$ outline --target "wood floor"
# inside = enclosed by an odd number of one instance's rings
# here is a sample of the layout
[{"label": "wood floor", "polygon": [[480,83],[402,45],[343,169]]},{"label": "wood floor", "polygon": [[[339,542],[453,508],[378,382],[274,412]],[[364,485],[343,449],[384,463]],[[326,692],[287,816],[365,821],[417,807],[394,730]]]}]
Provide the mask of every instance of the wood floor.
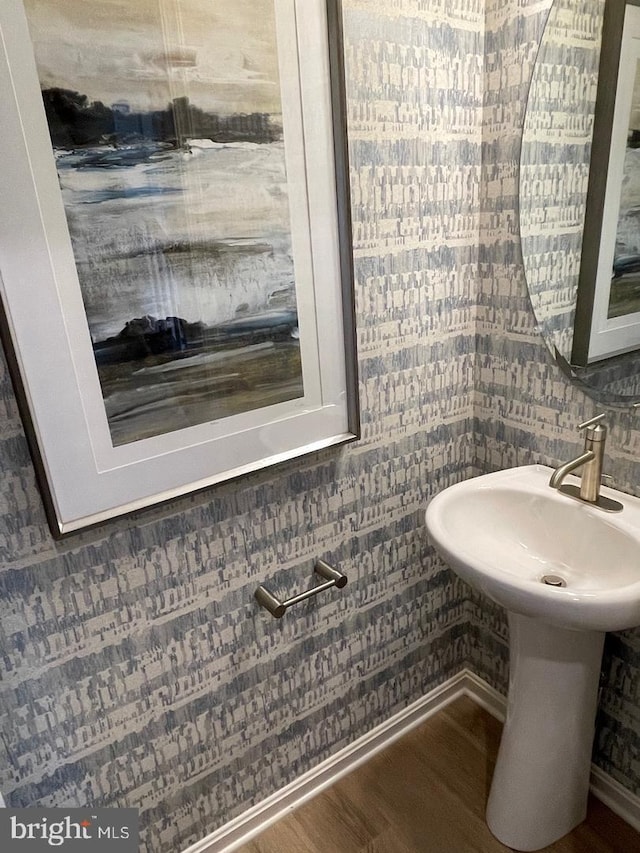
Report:
[{"label": "wood floor", "polygon": [[[318,796],[284,818],[236,852],[241,853],[479,853],[499,853],[510,850],[492,836],[484,821],[484,813],[502,725],[470,699],[460,698]],[[588,819],[566,837],[543,849],[552,853],[640,853],[640,835],[596,799],[590,798]]]}]

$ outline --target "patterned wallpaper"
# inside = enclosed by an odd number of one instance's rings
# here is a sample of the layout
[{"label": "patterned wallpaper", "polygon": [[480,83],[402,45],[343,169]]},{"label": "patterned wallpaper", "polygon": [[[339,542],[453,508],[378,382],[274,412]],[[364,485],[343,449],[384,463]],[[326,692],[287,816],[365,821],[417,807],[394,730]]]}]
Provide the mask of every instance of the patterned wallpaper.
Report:
[{"label": "patterned wallpaper", "polygon": [[571,357],[576,296],[582,245],[582,229],[589,176],[590,149],[597,87],[602,17],[604,10],[604,0],[592,3],[578,13],[570,0],[556,0],[549,17],[533,74],[526,110],[520,168],[520,212],[522,248],[526,277],[535,313],[543,335],[568,361]]},{"label": "patterned wallpaper", "polygon": [[[352,167],[362,439],[342,450],[322,452],[56,543],[49,537],[24,436],[5,369],[1,375],[0,466],[0,667],[0,788],[11,805],[132,805],[141,808],[142,851],[176,853],[298,776],[458,671],[466,656],[464,589],[427,546],[422,515],[430,494],[475,472],[473,422],[474,341],[480,195],[482,18],[481,0],[374,2],[345,2],[350,142]],[[278,622],[256,607],[252,593],[264,581],[283,596],[307,588],[317,556],[341,567],[350,579],[345,589],[307,601]]]},{"label": "patterned wallpaper", "polygon": [[[467,658],[480,674],[504,689],[507,675],[506,627],[501,612],[471,594],[436,558],[426,540],[422,514],[430,496],[451,483],[486,470],[534,461],[558,463],[578,448],[574,424],[595,410],[550,362],[535,329],[524,282],[517,221],[518,150],[526,91],[550,0],[486,0],[473,0],[344,0],[362,429],[362,440],[339,451],[326,451],[55,543],[48,533],[15,401],[4,368],[0,378],[0,653],[0,787],[11,805],[139,805],[144,853],[177,852],[298,776],[459,670]],[[610,637],[598,740],[598,762],[632,790],[640,790],[632,762],[637,743],[638,632]],[[267,580],[283,596],[307,586],[317,556],[339,565],[350,578],[342,592],[314,598],[277,622],[254,604],[254,587]],[[615,415],[608,468],[621,488],[633,491],[640,457],[640,434],[627,414]]]}]

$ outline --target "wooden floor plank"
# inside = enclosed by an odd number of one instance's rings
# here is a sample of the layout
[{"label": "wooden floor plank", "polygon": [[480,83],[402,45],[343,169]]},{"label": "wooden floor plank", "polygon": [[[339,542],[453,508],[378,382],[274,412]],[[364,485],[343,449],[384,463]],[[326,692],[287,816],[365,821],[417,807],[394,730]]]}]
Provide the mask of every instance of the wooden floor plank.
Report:
[{"label": "wooden floor plank", "polygon": [[447,853],[457,848],[460,852],[477,849],[473,843],[475,839],[488,833],[483,819],[471,811],[437,774],[428,774],[423,756],[415,748],[414,742],[410,739],[403,744],[399,744],[392,754],[382,753],[362,769],[366,770],[359,782],[364,796],[374,800],[389,822],[394,825],[399,836],[414,849],[424,849],[428,839],[428,849],[434,853]]},{"label": "wooden floor plank", "polygon": [[278,822],[258,837],[242,847],[243,853],[283,853],[283,851],[298,851],[302,853],[324,853],[316,848],[306,834],[293,814]]},{"label": "wooden floor plank", "polygon": [[[484,818],[490,782],[499,744],[501,725],[469,697],[461,697],[331,787],[272,826],[236,853],[506,853],[510,850],[491,835]],[[564,838],[545,848],[546,853],[640,853],[640,835],[595,798],[590,798],[588,819]]]},{"label": "wooden floor plank", "polygon": [[380,835],[372,841],[363,849],[362,853],[413,853],[413,848],[406,845],[403,839],[399,838],[395,830],[389,829]]},{"label": "wooden floor plank", "polygon": [[458,730],[462,736],[475,742],[482,750],[495,757],[499,746],[502,730],[502,724],[469,696],[463,696],[455,701],[445,706],[440,713],[448,718]]},{"label": "wooden floor plank", "polygon": [[367,811],[362,811],[358,805],[349,798],[347,786],[338,784],[325,792],[306,808],[301,808],[295,815],[298,822],[318,850],[339,850],[345,853],[359,853],[382,831],[391,825],[380,818],[372,819],[368,817]]}]

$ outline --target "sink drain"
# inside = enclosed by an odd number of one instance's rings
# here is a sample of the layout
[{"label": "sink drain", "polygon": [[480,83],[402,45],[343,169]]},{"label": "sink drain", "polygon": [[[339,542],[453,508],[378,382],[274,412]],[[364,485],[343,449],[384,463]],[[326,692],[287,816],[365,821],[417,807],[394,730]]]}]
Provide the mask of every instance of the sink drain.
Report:
[{"label": "sink drain", "polygon": [[541,579],[544,584],[556,587],[566,587],[566,581],[562,577],[557,575],[550,574],[542,577]]}]

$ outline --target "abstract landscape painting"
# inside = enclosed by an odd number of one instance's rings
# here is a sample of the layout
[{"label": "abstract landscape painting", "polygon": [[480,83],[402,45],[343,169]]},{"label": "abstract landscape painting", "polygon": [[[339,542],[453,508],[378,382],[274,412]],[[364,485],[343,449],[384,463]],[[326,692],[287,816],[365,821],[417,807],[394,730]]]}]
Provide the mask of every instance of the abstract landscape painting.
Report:
[{"label": "abstract landscape painting", "polygon": [[275,19],[273,0],[24,0],[55,160],[112,442],[116,446],[292,400],[304,396]]}]

